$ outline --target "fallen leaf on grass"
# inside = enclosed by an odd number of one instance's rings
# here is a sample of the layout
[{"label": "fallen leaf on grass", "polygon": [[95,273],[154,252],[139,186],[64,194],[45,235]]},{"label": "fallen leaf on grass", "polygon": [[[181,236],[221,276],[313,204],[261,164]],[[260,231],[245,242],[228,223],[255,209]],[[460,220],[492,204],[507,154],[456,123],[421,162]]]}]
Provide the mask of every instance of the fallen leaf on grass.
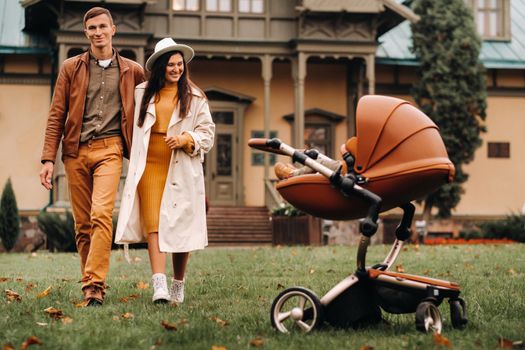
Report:
[{"label": "fallen leaf on grass", "polygon": [[115,314],[112,318],[113,321],[120,321],[120,317],[116,315]]},{"label": "fallen leaf on grass", "polygon": [[132,260],[134,262],[140,262],[143,260],[139,257],[133,257]]},{"label": "fallen leaf on grass", "polygon": [[27,338],[21,346],[20,349],[22,350],[26,350],[30,345],[39,344],[37,345],[42,345],[43,343],[38,337],[34,336],[29,336],[31,337]]},{"label": "fallen leaf on grass", "polygon": [[42,298],[48,296],[52,289],[52,287],[50,286],[43,291],[37,295],[37,298]]},{"label": "fallen leaf on grass", "polygon": [[504,338],[500,337],[498,341],[498,346],[499,348],[510,349],[514,349],[523,348],[524,343],[522,342],[524,341],[514,341]]},{"label": "fallen leaf on grass", "polygon": [[511,340],[503,338],[499,338],[498,343],[498,347],[500,348],[511,349],[513,346],[513,342]]},{"label": "fallen leaf on grass", "polygon": [[0,277],[0,282],[5,282],[10,281],[10,278],[2,277]]},{"label": "fallen leaf on grass", "polygon": [[121,315],[121,317],[125,319],[132,319],[134,316],[135,315],[129,312],[127,312]]},{"label": "fallen leaf on grass", "polygon": [[65,317],[61,319],[62,324],[67,325],[73,323],[73,319],[69,317],[65,316]]},{"label": "fallen leaf on grass", "polygon": [[147,289],[149,288],[149,284],[146,283],[142,281],[141,281],[139,282],[138,282],[136,286],[139,289],[143,289],[141,290]]},{"label": "fallen leaf on grass", "polygon": [[190,322],[186,319],[182,319],[178,321],[177,324],[178,326],[182,326],[181,325],[189,323]]},{"label": "fallen leaf on grass", "polygon": [[440,345],[448,347],[451,347],[451,343],[448,338],[445,337],[438,333],[434,333],[433,336],[433,340],[434,344]]},{"label": "fallen leaf on grass", "polygon": [[277,289],[282,289],[286,287],[280,283],[277,284]]},{"label": "fallen leaf on grass", "polygon": [[405,272],[404,268],[402,264],[398,264],[397,266],[396,264],[396,270],[398,273],[402,273]]},{"label": "fallen leaf on grass", "polygon": [[315,273],[315,268],[314,270],[313,268],[309,270],[310,275],[311,274]]},{"label": "fallen leaf on grass", "polygon": [[373,350],[375,349],[371,346],[367,345],[363,345],[358,349],[361,350]]},{"label": "fallen leaf on grass", "polygon": [[254,347],[262,347],[260,346],[264,345],[264,341],[261,337],[257,336],[256,338],[250,340],[249,344]]},{"label": "fallen leaf on grass", "polygon": [[7,289],[6,288],[5,293],[6,297],[8,301],[9,302],[15,301],[20,302],[22,301],[22,300],[19,294],[11,290]]},{"label": "fallen leaf on grass", "polygon": [[227,350],[227,348],[223,346],[213,345],[211,346],[211,350]]},{"label": "fallen leaf on grass", "polygon": [[26,293],[27,292],[29,292],[36,286],[32,283],[28,283],[25,288]]},{"label": "fallen leaf on grass", "polygon": [[75,302],[75,307],[79,308],[83,308],[88,306],[89,301],[87,300],[83,300],[83,301],[76,303]]},{"label": "fallen leaf on grass", "polygon": [[213,316],[209,319],[215,322],[222,327],[229,325],[229,322],[221,319],[220,318],[216,316]]},{"label": "fallen leaf on grass", "polygon": [[48,307],[48,308],[44,310],[49,316],[56,320],[63,318],[64,318],[64,314],[63,314],[62,310],[57,309],[53,307]]},{"label": "fallen leaf on grass", "polygon": [[119,298],[119,301],[123,303],[128,303],[130,299],[136,299],[140,297],[136,294],[134,294],[124,297]]},{"label": "fallen leaf on grass", "polygon": [[160,322],[162,323],[161,324],[166,330],[173,331],[177,330],[177,325],[174,323],[169,323],[168,321],[164,320]]},{"label": "fallen leaf on grass", "polygon": [[14,348],[12,344],[8,343],[9,344],[5,344],[3,347],[3,350],[14,350]]},{"label": "fallen leaf on grass", "polygon": [[514,276],[518,274],[513,268],[510,268],[508,271],[508,272],[510,275],[514,275]]}]

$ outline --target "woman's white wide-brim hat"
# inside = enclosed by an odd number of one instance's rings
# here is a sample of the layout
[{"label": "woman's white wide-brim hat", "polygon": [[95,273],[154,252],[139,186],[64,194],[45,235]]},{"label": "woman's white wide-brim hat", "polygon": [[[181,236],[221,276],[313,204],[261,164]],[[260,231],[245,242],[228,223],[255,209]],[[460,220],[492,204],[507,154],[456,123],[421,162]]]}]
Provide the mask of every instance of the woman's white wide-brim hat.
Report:
[{"label": "woman's white wide-brim hat", "polygon": [[194,50],[189,46],[182,44],[178,44],[171,38],[164,38],[158,42],[155,46],[154,52],[148,59],[146,63],[145,68],[150,72],[156,60],[162,55],[168,52],[178,51],[182,52],[184,60],[186,64],[191,61],[194,56]]}]

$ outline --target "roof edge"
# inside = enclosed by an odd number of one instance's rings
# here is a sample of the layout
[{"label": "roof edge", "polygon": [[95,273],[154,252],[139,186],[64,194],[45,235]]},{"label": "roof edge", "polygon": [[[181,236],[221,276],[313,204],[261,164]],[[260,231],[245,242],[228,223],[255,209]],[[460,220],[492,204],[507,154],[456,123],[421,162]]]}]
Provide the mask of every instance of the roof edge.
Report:
[{"label": "roof edge", "polygon": [[397,13],[408,20],[413,23],[419,21],[420,17],[420,16],[416,14],[409,8],[403,5],[398,3],[394,0],[383,0],[384,6]]}]

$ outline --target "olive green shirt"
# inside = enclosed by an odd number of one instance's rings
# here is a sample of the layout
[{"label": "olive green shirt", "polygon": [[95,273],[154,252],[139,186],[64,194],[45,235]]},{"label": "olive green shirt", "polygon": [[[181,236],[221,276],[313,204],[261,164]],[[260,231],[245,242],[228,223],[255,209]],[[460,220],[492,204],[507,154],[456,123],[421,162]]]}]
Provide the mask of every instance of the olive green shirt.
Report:
[{"label": "olive green shirt", "polygon": [[120,71],[118,65],[118,61],[114,52],[110,65],[106,68],[99,66],[95,57],[90,54],[89,73],[89,83],[86,97],[83,121],[81,131],[80,142],[85,142],[91,139],[98,139],[112,136],[121,135],[121,106],[122,108],[119,86]]}]

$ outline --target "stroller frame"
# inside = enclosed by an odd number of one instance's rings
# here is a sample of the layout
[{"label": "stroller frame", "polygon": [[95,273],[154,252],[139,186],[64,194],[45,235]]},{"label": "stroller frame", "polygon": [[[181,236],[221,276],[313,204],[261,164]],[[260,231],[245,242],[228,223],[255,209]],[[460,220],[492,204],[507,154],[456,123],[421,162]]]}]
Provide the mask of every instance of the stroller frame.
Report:
[{"label": "stroller frame", "polygon": [[[342,280],[319,299],[311,290],[300,287],[287,288],[275,298],[271,308],[270,316],[273,327],[283,333],[289,332],[288,322],[297,326],[306,333],[321,326],[325,319],[335,326],[352,327],[381,322],[381,309],[393,313],[406,313],[415,312],[416,329],[423,332],[433,331],[440,334],[442,327],[442,319],[438,307],[444,298],[449,298],[452,327],[460,329],[466,327],[467,321],[465,302],[459,296],[460,292],[459,285],[455,283],[431,278],[398,273],[388,271],[395,261],[403,246],[404,241],[410,237],[415,207],[410,202],[400,206],[404,214],[395,232],[396,238],[389,252],[383,262],[368,268],[366,266],[366,256],[371,237],[375,234],[382,200],[379,196],[359,185],[357,176],[352,171],[354,160],[350,152],[343,155],[349,170],[345,175],[341,175],[341,166],[336,172],[315,161],[320,154],[315,150],[298,150],[275,138],[273,139],[250,139],[249,146],[263,150],[289,156],[295,161],[307,166],[328,178],[332,186],[339,189],[345,197],[355,193],[369,204],[366,217],[360,221],[359,230],[362,235],[358,246],[356,271]],[[347,315],[351,312],[355,313],[351,318]]]}]

